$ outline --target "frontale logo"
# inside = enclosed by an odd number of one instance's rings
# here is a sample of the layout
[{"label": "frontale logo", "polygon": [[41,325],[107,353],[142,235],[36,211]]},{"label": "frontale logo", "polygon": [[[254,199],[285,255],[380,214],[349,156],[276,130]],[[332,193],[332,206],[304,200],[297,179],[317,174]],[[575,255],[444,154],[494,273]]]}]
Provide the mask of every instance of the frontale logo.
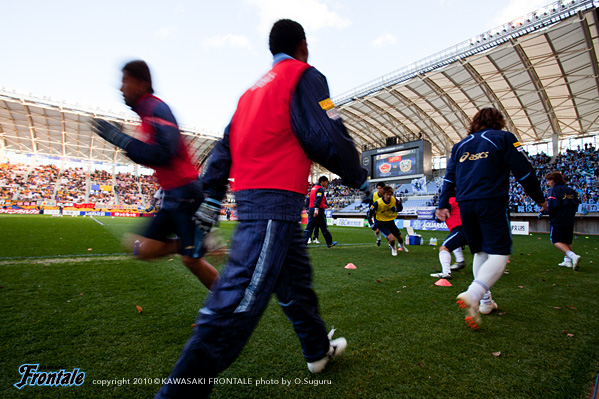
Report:
[{"label": "frontale logo", "polygon": [[484,151],[486,152],[482,152],[475,154],[471,154],[467,152],[466,152],[460,157],[459,161],[460,163],[466,161],[466,160],[475,161],[480,159],[484,159],[488,157],[488,151]]},{"label": "frontale logo", "polygon": [[80,386],[84,383],[85,373],[76,368],[71,371],[67,372],[64,369],[56,372],[37,371],[40,364],[24,364],[19,367],[19,372],[22,376],[20,382],[13,384],[16,388],[20,389],[27,385],[28,386],[48,386],[52,387],[65,386]]}]

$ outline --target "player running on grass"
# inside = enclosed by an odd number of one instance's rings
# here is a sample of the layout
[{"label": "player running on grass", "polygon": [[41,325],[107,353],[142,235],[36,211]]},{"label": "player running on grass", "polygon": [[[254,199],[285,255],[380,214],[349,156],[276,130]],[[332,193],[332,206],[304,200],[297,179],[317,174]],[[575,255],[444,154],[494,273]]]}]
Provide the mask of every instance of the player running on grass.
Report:
[{"label": "player running on grass", "polygon": [[380,232],[386,236],[393,256],[397,256],[398,252],[398,248],[408,253],[408,250],[405,246],[400,232],[395,223],[395,219],[397,218],[397,213],[403,211],[403,206],[400,200],[396,199],[393,195],[393,189],[389,186],[385,186],[382,190],[383,196],[371,205],[370,211],[373,213],[376,225]]},{"label": "player running on grass", "polygon": [[[370,227],[374,232],[376,238],[377,240],[375,245],[380,246],[381,240],[381,233],[379,229],[376,224],[376,220],[374,217],[374,213],[370,211],[370,207],[367,213],[367,219]],[[378,182],[376,185],[377,191],[373,192],[372,196],[369,200],[369,206],[371,206],[383,196],[383,189],[385,186],[385,182]]]},{"label": "player running on grass", "polygon": [[485,294],[502,276],[512,250],[512,243],[508,209],[509,177],[511,172],[535,202],[545,211],[547,205],[533,167],[524,153],[524,149],[513,134],[502,130],[505,126],[505,120],[496,108],[484,108],[476,113],[468,129],[468,136],[453,146],[451,156],[448,162],[436,217],[445,222],[450,216],[450,208],[449,199],[454,192],[460,208],[463,229],[470,249],[474,253],[473,268],[474,280],[467,290],[458,295],[457,303],[467,311],[466,324],[476,330],[481,323],[479,305]]},{"label": "player running on grass", "polygon": [[[134,235],[130,242],[139,241],[139,247],[135,250],[141,259],[148,260],[179,252],[182,256],[183,263],[209,290],[218,276],[217,270],[201,257],[194,257],[194,239],[195,225],[192,218],[203,199],[203,194],[198,177],[198,172],[191,160],[175,119],[168,106],[153,94],[150,70],[144,61],[137,60],[127,63],[122,70],[123,74],[121,90],[125,103],[139,115],[141,122],[137,129],[139,140],[123,133],[115,126],[103,120],[95,120],[93,127],[96,134],[125,151],[127,156],[135,162],[153,168],[164,195],[160,210],[153,219],[143,236]],[[178,239],[169,238],[172,233],[176,233]]]},{"label": "player running on grass", "polygon": [[[214,385],[213,377],[227,368],[238,357],[274,293],[296,332],[310,373],[320,373],[331,359],[343,353],[347,344],[344,338],[331,339],[319,314],[317,297],[312,287],[312,272],[299,222],[312,161],[319,162],[322,166],[341,177],[345,185],[356,188],[366,188],[367,171],[360,166],[359,155],[350,136],[343,124],[338,110],[331,101],[325,77],[307,63],[308,51],[305,34],[301,25],[291,20],[279,20],[274,24],[269,37],[270,50],[274,57],[273,68],[241,97],[233,117],[222,138],[216,145],[207,162],[202,180],[208,197],[198,211],[198,220],[210,220],[212,211],[203,216],[209,206],[218,209],[219,201],[224,197],[230,176],[237,203],[239,223],[232,240],[233,251],[212,293],[201,310],[192,335],[167,381],[155,398],[206,398]],[[205,384],[176,383],[187,378],[205,379]]]}]

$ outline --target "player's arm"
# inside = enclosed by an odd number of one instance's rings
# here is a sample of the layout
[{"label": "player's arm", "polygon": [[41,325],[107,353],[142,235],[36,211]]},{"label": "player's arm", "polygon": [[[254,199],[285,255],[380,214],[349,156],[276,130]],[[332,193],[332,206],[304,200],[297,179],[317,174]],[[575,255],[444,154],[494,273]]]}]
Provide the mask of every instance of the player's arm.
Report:
[{"label": "player's arm", "polygon": [[536,176],[535,170],[534,168],[524,153],[524,149],[512,133],[504,134],[506,150],[504,154],[504,160],[509,166],[515,178],[522,186],[527,194],[541,207],[546,203],[540,184]]},{"label": "player's arm", "polygon": [[220,202],[225,196],[227,188],[230,169],[232,160],[230,152],[229,139],[230,123],[225,129],[223,138],[219,140],[210,153],[204,167],[201,179],[204,192],[207,196]]},{"label": "player's arm", "polygon": [[315,194],[314,203],[314,208],[320,208],[321,203],[323,200],[324,194],[324,190],[321,186],[321,188],[319,188]]},{"label": "player's arm", "polygon": [[369,212],[373,220],[376,220],[376,212],[378,208],[378,202],[374,202],[371,206]]},{"label": "player's arm", "polygon": [[155,130],[155,144],[149,144],[133,138],[124,149],[130,159],[137,163],[150,166],[163,166],[169,164],[183,144],[178,126],[173,114],[165,103],[159,102],[154,109],[151,117],[147,122],[151,123]]},{"label": "player's arm", "polygon": [[439,196],[439,202],[438,209],[451,209],[450,205],[449,200],[452,196],[455,196],[456,178],[455,173],[456,169],[456,165],[455,160],[457,156],[456,146],[454,146],[452,150],[451,156],[447,163],[446,172],[443,178],[443,183],[441,193]]},{"label": "player's arm", "polygon": [[396,204],[396,212],[401,212],[403,209],[403,205],[401,200],[396,197],[395,196]]},{"label": "player's arm", "polygon": [[321,187],[316,191],[314,201],[314,211],[313,213],[315,217],[319,214],[320,205],[323,198],[324,193],[324,189]]},{"label": "player's arm", "polygon": [[372,210],[372,205],[371,205],[368,210],[367,213],[367,220],[370,227],[371,225],[371,228],[374,224],[374,210]]},{"label": "player's arm", "polygon": [[544,211],[544,214],[553,215],[557,210],[560,204],[559,201],[559,197],[561,193],[557,192],[554,188],[549,188],[547,196],[547,209],[545,213]]},{"label": "player's arm", "polygon": [[342,178],[344,185],[355,188],[365,188],[367,170],[361,167],[359,156],[353,141],[342,122],[339,112],[332,104],[326,79],[320,72],[313,68],[309,68],[303,74],[298,84],[290,105],[292,130],[309,159],[318,163]]}]

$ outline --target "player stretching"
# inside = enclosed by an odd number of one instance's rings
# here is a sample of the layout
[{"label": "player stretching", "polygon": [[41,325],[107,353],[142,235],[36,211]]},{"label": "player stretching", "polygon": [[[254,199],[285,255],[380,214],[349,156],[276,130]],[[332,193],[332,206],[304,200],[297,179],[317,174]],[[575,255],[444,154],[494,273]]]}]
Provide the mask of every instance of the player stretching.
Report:
[{"label": "player stretching", "polygon": [[394,221],[397,217],[397,213],[403,211],[403,206],[400,200],[396,199],[393,195],[393,190],[389,185],[382,188],[383,196],[373,203],[370,209],[374,216],[376,225],[380,231],[382,233],[386,236],[393,256],[397,256],[396,238],[399,249],[403,249],[406,253],[409,250],[404,246],[401,234]]},{"label": "player stretching", "polygon": [[448,162],[436,217],[445,222],[450,216],[449,198],[455,189],[456,199],[459,203],[463,229],[470,249],[474,253],[473,268],[474,280],[465,292],[458,295],[456,303],[467,311],[466,324],[476,330],[481,323],[479,307],[479,303],[485,294],[502,276],[512,250],[512,243],[508,208],[510,171],[532,199],[545,211],[547,205],[533,167],[524,153],[523,148],[512,133],[502,130],[505,126],[505,120],[496,108],[484,108],[474,116],[468,130],[468,136],[453,146],[451,156]]},{"label": "player stretching", "polygon": [[[191,161],[176,121],[168,106],[162,101],[154,96],[149,68],[144,61],[138,60],[127,63],[123,68],[122,84],[121,89],[125,102],[141,119],[141,125],[136,129],[140,139],[136,139],[122,132],[115,126],[103,120],[96,120],[93,127],[97,134],[116,146],[126,151],[128,157],[137,163],[153,168],[164,195],[160,210],[153,219],[144,236],[136,236],[130,241],[139,241],[141,245],[135,250],[141,259],[147,260],[178,252],[182,254],[182,262],[209,290],[218,276],[218,271],[202,258],[196,258],[193,254],[195,225],[192,218],[203,198],[197,170]],[[168,238],[173,232],[180,238],[176,240]]]}]

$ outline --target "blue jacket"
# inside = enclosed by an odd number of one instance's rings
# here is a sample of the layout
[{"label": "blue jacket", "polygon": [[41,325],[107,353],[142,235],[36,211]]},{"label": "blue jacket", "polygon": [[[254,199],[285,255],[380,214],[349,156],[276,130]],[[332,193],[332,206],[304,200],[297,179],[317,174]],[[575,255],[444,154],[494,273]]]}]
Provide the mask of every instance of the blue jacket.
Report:
[{"label": "blue jacket", "polygon": [[575,215],[579,204],[577,192],[571,188],[564,185],[556,185],[548,190],[548,207],[547,212],[550,218],[550,225],[555,226],[573,226],[575,219]]},{"label": "blue jacket", "polygon": [[439,209],[450,209],[449,200],[455,188],[456,202],[489,198],[505,198],[507,204],[509,196],[509,177],[511,171],[516,179],[523,187],[527,194],[537,203],[543,203],[545,199],[533,167],[524,153],[523,148],[511,132],[487,129],[471,134],[453,146],[451,156],[448,162],[439,203]]},{"label": "blue jacket", "polygon": [[[292,130],[309,159],[320,164],[343,179],[343,184],[359,189],[367,178],[367,171],[361,167],[358,154],[353,141],[342,122],[336,109],[326,110],[319,103],[330,99],[326,78],[312,66],[303,73],[289,104]],[[253,189],[235,192],[238,209],[239,220],[264,219],[273,219],[291,221],[300,221],[305,195],[285,190]],[[226,127],[223,137],[213,149],[205,166],[202,178],[204,191],[209,197],[220,200],[224,197],[227,188],[231,161],[229,142],[229,126]],[[289,57],[284,54],[276,54],[275,63]],[[280,160],[288,162],[293,160]]]}]

